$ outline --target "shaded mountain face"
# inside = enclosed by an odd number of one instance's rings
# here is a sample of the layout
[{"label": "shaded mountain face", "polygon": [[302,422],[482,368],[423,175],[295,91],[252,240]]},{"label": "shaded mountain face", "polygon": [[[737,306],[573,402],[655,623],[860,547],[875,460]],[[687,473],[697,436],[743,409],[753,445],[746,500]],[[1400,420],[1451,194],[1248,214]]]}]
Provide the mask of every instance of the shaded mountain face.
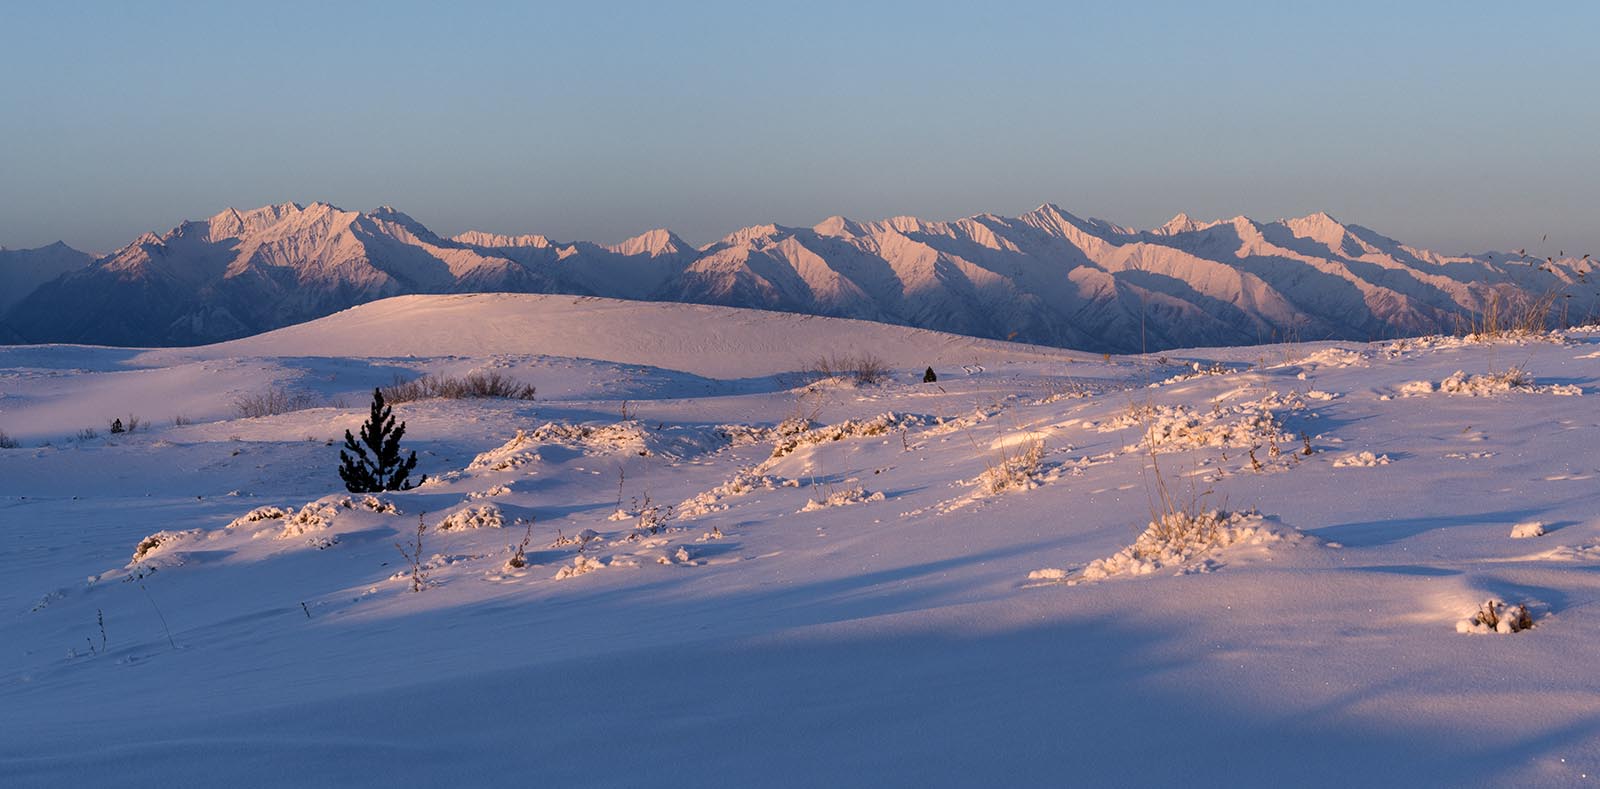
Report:
[{"label": "shaded mountain face", "polygon": [[1600,302],[1587,259],[1537,261],[1504,254],[1447,256],[1416,248],[1322,214],[1264,224],[1243,217],[1202,223],[1182,214],[1156,230],[1142,231],[1074,216],[1050,204],[1018,217],[981,215],[944,223],[901,217],[871,223],[833,217],[811,228],[752,226],[698,249],[666,230],[654,230],[612,246],[472,231],[444,239],[392,207],[357,213],[321,203],[287,203],[185,223],[163,235],[147,234],[107,257],[77,262],[5,290],[0,302],[0,341],[73,342],[120,345],[181,345],[221,341],[309,320],[364,302],[401,294],[499,291],[572,294],[724,305],[862,319],[1108,353],[1292,339],[1369,339],[1452,330],[1496,293],[1529,298],[1558,293],[1558,308],[1574,319],[1593,314]]},{"label": "shaded mountain face", "polygon": [[13,307],[41,285],[70,272],[85,268],[95,261],[92,256],[72,248],[59,241],[53,244],[35,249],[13,250],[0,247],[0,316]]}]

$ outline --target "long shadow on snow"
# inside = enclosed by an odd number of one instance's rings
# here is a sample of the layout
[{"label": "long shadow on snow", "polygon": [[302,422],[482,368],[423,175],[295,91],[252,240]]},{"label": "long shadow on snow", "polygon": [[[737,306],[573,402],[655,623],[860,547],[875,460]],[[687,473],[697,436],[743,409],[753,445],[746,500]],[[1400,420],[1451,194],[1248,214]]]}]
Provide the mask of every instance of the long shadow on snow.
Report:
[{"label": "long shadow on snow", "polygon": [[[497,784],[510,775],[527,784],[604,786],[663,785],[954,786],[1095,783],[1203,786],[1337,786],[1368,782],[1456,785],[1494,780],[1523,765],[1526,749],[1577,744],[1597,735],[1598,716],[1549,731],[1508,729],[1506,736],[1486,745],[1425,721],[1388,722],[1350,713],[1359,698],[1337,697],[1329,704],[1251,701],[1215,681],[1218,661],[1185,652],[1178,627],[1083,614],[1044,626],[954,633],[939,627],[859,630],[746,642],[718,641],[604,653],[479,671],[457,664],[404,687],[188,717],[146,716],[138,726],[85,723],[68,734],[0,746],[0,775],[13,785],[74,782],[115,772],[121,785],[257,783],[378,785],[400,780],[427,785]],[[1399,676],[1385,683],[1400,691],[1415,677]]]},{"label": "long shadow on snow", "polygon": [[1481,512],[1411,518],[1397,518],[1346,523],[1306,530],[1310,534],[1320,538],[1339,542],[1349,547],[1373,547],[1387,545],[1437,529],[1504,522],[1508,523],[1533,517],[1544,511],[1543,509],[1521,509],[1487,513]]}]

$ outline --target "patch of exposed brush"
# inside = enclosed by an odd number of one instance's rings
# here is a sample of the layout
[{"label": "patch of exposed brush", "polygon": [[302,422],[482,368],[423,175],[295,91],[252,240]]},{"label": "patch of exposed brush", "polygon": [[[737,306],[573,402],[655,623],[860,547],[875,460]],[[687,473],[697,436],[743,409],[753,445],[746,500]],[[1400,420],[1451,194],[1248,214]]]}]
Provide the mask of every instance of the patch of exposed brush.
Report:
[{"label": "patch of exposed brush", "polygon": [[1466,634],[1484,634],[1488,633],[1511,634],[1532,628],[1535,624],[1526,603],[1511,607],[1499,600],[1491,598],[1485,601],[1473,615],[1458,622],[1456,628],[1458,632]]},{"label": "patch of exposed brush", "polygon": [[419,378],[407,380],[397,377],[391,385],[381,389],[385,400],[391,403],[398,403],[432,398],[463,399],[495,398],[525,400],[535,400],[536,387],[516,380],[496,371],[475,372],[459,377],[435,375],[425,375]]}]

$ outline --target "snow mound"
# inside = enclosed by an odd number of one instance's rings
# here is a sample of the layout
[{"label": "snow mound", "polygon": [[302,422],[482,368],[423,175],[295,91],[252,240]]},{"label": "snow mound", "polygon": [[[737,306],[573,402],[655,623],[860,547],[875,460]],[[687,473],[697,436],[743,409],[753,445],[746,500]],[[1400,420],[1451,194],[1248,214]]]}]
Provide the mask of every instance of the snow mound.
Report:
[{"label": "snow mound", "polygon": [[[1151,523],[1132,545],[1108,557],[1091,561],[1083,570],[1079,578],[1066,580],[1069,585],[1085,581],[1097,581],[1119,576],[1149,575],[1168,568],[1176,568],[1179,574],[1190,572],[1206,572],[1214,568],[1214,561],[1221,552],[1254,546],[1267,547],[1302,543],[1310,539],[1298,531],[1270,526],[1260,515],[1209,510],[1197,514],[1173,513]],[[1041,572],[1040,579],[1053,573],[1049,570],[1030,572],[1030,579]]]},{"label": "snow mound", "polygon": [[1370,451],[1363,451],[1344,456],[1335,460],[1333,464],[1335,468],[1362,467],[1374,467],[1391,464],[1391,459],[1386,455],[1377,455]]},{"label": "snow mound", "polygon": [[784,480],[778,477],[765,474],[758,467],[742,469],[726,482],[715,488],[698,494],[684,501],[677,506],[679,517],[692,518],[729,509],[724,499],[744,495],[756,490],[771,490],[785,484]]},{"label": "snow mound", "polygon": [[892,412],[885,412],[869,419],[845,421],[812,429],[793,435],[779,437],[774,443],[772,458],[779,458],[792,453],[802,446],[826,443],[855,438],[885,435],[895,430],[921,426],[929,421],[924,417],[913,415],[897,415]]},{"label": "snow mound", "polygon": [[1279,413],[1304,411],[1307,407],[1302,395],[1293,391],[1287,395],[1272,391],[1258,399],[1224,407],[1216,401],[1210,411],[1199,411],[1186,405],[1143,404],[1131,407],[1124,414],[1094,426],[1101,434],[1140,426],[1144,428],[1144,435],[1139,443],[1126,448],[1131,451],[1142,447],[1165,452],[1211,447],[1230,448],[1251,448],[1264,445],[1276,447],[1291,447],[1296,439],[1284,430]]},{"label": "snow mound", "polygon": [[1308,366],[1332,368],[1344,368],[1362,366],[1367,366],[1368,358],[1366,354],[1348,349],[1337,347],[1333,347],[1317,351],[1293,362],[1288,366]]},{"label": "snow mound", "polygon": [[181,543],[195,541],[203,537],[204,531],[200,529],[188,529],[190,530],[172,531],[163,530],[147,536],[138,543],[129,563],[130,567],[144,560],[154,554],[168,550]]},{"label": "snow mound", "polygon": [[[375,513],[394,515],[400,512],[393,504],[374,496],[368,495],[359,500],[347,495],[332,495],[307,503],[292,515],[285,515],[283,510],[274,507],[258,508],[229,524],[230,528],[248,523],[272,520],[281,521],[281,525],[274,539],[285,540],[297,538],[328,529],[342,512],[358,509],[364,509]],[[251,537],[260,537],[264,532],[258,532]]]},{"label": "snow mound", "polygon": [[581,553],[574,557],[573,564],[561,567],[554,576],[554,580],[563,580],[582,575],[598,570],[603,569],[606,565],[599,559]]},{"label": "snow mound", "polygon": [[1537,537],[1546,534],[1545,524],[1540,521],[1531,521],[1515,524],[1510,533],[1510,537],[1516,539],[1521,539]]},{"label": "snow mound", "polygon": [[1511,634],[1532,628],[1534,624],[1530,611],[1524,603],[1513,608],[1509,607],[1502,601],[1490,598],[1474,614],[1457,622],[1456,631],[1463,634]]},{"label": "snow mound", "polygon": [[881,491],[868,493],[861,485],[850,488],[834,491],[820,499],[813,497],[798,511],[804,513],[840,506],[871,502],[883,501],[885,497]]},{"label": "snow mound", "polygon": [[303,536],[329,528],[341,509],[338,501],[325,499],[308,503],[292,516],[286,519],[275,539],[285,540]]},{"label": "snow mound", "polygon": [[1184,382],[1200,378],[1225,375],[1238,371],[1220,362],[1214,362],[1209,365],[1203,365],[1200,361],[1191,362],[1187,371],[1169,377],[1160,382],[1151,384],[1149,388],[1156,388],[1167,385]]},{"label": "snow mound", "polygon": [[503,471],[512,470],[540,460],[536,447],[537,441],[520,428],[514,437],[499,447],[479,454],[474,459],[467,467],[467,471]]},{"label": "snow mound", "polygon": [[1436,391],[1447,395],[1481,397],[1507,393],[1545,394],[1563,396],[1582,396],[1582,388],[1575,385],[1537,385],[1527,371],[1519,367],[1512,367],[1500,372],[1470,376],[1459,370],[1441,381],[1436,388],[1430,381],[1414,381],[1403,384],[1398,392],[1403,398],[1430,394]]},{"label": "snow mound", "polygon": [[504,528],[504,517],[499,507],[493,504],[488,504],[463,508],[442,519],[436,528],[440,531],[462,531],[486,528]]},{"label": "snow mound", "polygon": [[254,509],[227,524],[226,529],[233,529],[268,520],[278,520],[289,516],[292,512],[275,506],[262,506]]},{"label": "snow mound", "polygon": [[577,449],[588,455],[604,455],[621,453],[643,457],[659,457],[676,460],[712,453],[729,445],[734,440],[723,426],[711,427],[691,425],[658,426],[651,428],[637,420],[632,419],[610,424],[576,424],[565,422],[547,422],[528,434],[533,441],[565,446]]},{"label": "snow mound", "polygon": [[716,430],[733,446],[749,446],[778,440],[782,438],[796,436],[812,428],[810,420],[804,417],[794,417],[785,420],[770,428],[741,424],[726,424],[717,426]]}]

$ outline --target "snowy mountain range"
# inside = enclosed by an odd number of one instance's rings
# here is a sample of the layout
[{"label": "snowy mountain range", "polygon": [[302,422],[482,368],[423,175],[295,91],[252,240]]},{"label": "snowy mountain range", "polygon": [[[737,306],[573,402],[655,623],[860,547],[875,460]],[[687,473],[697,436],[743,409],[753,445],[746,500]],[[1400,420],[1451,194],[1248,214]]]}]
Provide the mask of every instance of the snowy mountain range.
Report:
[{"label": "snowy mountain range", "polygon": [[148,233],[99,260],[59,244],[37,250],[0,251],[0,342],[68,342],[119,345],[185,345],[227,340],[316,318],[365,302],[396,295],[493,291],[573,294],[734,306],[871,320],[978,336],[1108,352],[1254,343],[1274,339],[1371,339],[1451,330],[1495,293],[1531,297],[1559,294],[1557,310],[1578,319],[1600,308],[1600,289],[1589,282],[1590,259],[1541,259],[1506,253],[1452,256],[1411,247],[1357,225],[1345,225],[1324,213],[1265,223],[1243,217],[1203,223],[1182,214],[1158,229],[1139,230],[1077,217],[1049,203],[1015,218],[984,214],[954,221],[927,221],[905,216],[865,223],[834,216],[813,227],[748,226],[699,249],[661,228],[610,246],[471,231],[445,239],[393,207],[358,213],[323,203],[286,203],[186,222],[160,236]]}]

